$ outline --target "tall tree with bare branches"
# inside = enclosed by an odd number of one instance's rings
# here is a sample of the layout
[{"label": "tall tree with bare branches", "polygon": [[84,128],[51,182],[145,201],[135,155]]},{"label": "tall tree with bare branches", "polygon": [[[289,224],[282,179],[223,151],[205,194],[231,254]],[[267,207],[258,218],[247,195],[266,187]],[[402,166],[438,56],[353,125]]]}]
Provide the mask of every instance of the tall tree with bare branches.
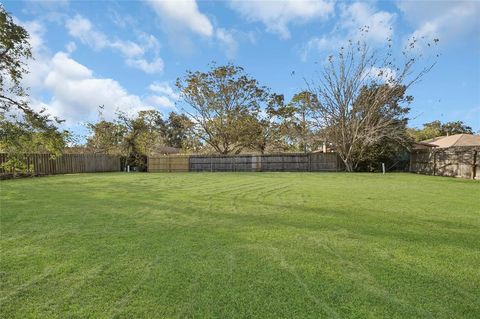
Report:
[{"label": "tall tree with bare branches", "polygon": [[[413,98],[407,95],[408,89],[422,78],[436,64],[432,62],[418,69],[415,67],[422,54],[415,50],[418,41],[414,38],[404,50],[401,62],[397,62],[392,51],[391,40],[387,40],[387,45],[385,49],[377,50],[371,50],[364,41],[349,41],[347,45],[341,48],[336,56],[330,56],[326,62],[318,77],[307,83],[308,91],[316,97],[312,110],[315,122],[328,142],[333,143],[347,171],[353,171],[364,158],[365,153],[373,146],[388,141],[395,141],[401,144],[407,144],[409,140],[405,127],[410,104]],[[439,40],[434,39],[434,44]]]}]

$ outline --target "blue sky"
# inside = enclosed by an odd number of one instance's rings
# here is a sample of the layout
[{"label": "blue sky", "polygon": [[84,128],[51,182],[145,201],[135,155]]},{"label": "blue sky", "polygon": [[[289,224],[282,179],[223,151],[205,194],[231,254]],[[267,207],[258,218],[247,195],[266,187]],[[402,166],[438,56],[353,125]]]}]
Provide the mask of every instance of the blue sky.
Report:
[{"label": "blue sky", "polygon": [[31,33],[35,61],[29,63],[30,73],[25,79],[25,85],[30,87],[30,96],[35,107],[45,107],[52,114],[67,120],[66,125],[77,133],[84,134],[82,123],[97,119],[97,106],[104,105],[106,118],[112,116],[116,109],[131,112],[154,107],[165,113],[183,107],[174,86],[175,79],[189,70],[207,70],[209,62],[215,61],[220,64],[230,62],[243,66],[246,71],[275,92],[285,94],[287,99],[305,87],[305,79],[312,78],[326,57],[347,39],[356,37],[360,26],[369,25],[368,43],[373,47],[382,46],[386,37],[391,37],[398,52],[409,36],[441,39],[436,51],[441,54],[434,69],[408,92],[414,96],[410,125],[417,127],[423,123],[438,119],[443,121],[462,120],[476,130],[480,130],[480,19],[480,2],[466,1],[379,1],[343,2],[326,0],[314,1],[196,1],[192,0],[164,1],[4,1],[5,8]]}]

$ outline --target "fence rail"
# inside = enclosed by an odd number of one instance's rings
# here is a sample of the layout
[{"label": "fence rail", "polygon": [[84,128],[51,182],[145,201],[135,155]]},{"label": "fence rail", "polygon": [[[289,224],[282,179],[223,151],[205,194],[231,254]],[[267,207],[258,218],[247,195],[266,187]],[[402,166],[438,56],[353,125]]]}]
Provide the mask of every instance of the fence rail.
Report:
[{"label": "fence rail", "polygon": [[457,147],[434,149],[428,149],[412,150],[410,157],[410,171],[416,173],[432,175],[457,177],[473,179],[480,179],[480,167],[479,159],[480,147],[474,147],[465,146],[461,147]]},{"label": "fence rail", "polygon": [[[50,154],[24,154],[24,160],[26,166],[33,175],[47,175],[56,174],[75,173],[100,172],[121,171],[120,158],[116,156],[103,154],[64,154],[53,159]],[[8,160],[8,155],[4,153],[0,153],[0,174],[4,175],[9,174],[13,174],[13,170],[7,170],[3,168],[3,164]]]},{"label": "fence rail", "polygon": [[242,172],[265,171],[282,171],[295,172],[318,171],[333,171],[344,170],[336,153],[316,153],[312,154],[297,153],[285,154],[251,155],[244,154],[236,155],[172,155],[148,157],[148,172],[184,172],[188,171],[199,172],[205,171],[216,172]]}]

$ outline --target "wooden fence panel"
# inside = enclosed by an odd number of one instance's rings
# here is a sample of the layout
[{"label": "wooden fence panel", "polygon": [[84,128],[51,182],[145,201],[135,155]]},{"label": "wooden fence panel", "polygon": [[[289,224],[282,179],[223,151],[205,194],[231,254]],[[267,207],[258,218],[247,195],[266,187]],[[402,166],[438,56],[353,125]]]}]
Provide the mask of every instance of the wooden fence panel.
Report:
[{"label": "wooden fence panel", "polygon": [[315,154],[293,153],[289,154],[277,154],[255,155],[246,154],[232,155],[194,155],[184,156],[172,155],[148,157],[148,172],[163,172],[186,171],[200,172],[204,171],[215,172],[233,172],[278,171],[300,172],[313,171],[336,171],[342,169],[336,153],[320,153]]},{"label": "wooden fence panel", "polygon": [[343,169],[343,165],[341,161],[338,157],[338,153],[318,153],[310,155],[310,171],[335,171]]},{"label": "wooden fence panel", "polygon": [[[25,154],[27,166],[31,168],[31,172],[35,175],[46,175],[72,173],[95,172],[100,172],[121,171],[120,158],[116,156],[103,154],[64,154],[53,159],[50,154]],[[4,153],[0,153],[0,165],[4,163],[8,160],[8,155]],[[0,174],[12,174],[12,171],[8,171],[0,167]]]},{"label": "wooden fence panel", "polygon": [[433,149],[428,149],[412,150],[410,158],[410,171],[416,173],[432,175],[480,179],[478,174],[479,166],[478,152],[480,151],[480,147],[471,147],[466,146],[462,147],[457,147]]},{"label": "wooden fence panel", "polygon": [[189,171],[189,161],[188,156],[178,155],[170,155],[170,156],[148,157],[148,172],[184,172]]}]

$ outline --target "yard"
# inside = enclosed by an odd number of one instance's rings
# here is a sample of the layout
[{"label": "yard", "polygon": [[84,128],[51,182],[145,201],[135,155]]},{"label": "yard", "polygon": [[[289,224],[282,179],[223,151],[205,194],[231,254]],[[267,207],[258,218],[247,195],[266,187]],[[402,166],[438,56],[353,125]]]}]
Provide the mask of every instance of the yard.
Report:
[{"label": "yard", "polygon": [[402,174],[286,173],[192,173],[148,174],[105,173],[69,175],[1,181],[1,273],[0,317],[36,318],[95,317],[168,317],[351,318],[379,317],[390,318],[480,318],[480,183],[469,180]]}]

